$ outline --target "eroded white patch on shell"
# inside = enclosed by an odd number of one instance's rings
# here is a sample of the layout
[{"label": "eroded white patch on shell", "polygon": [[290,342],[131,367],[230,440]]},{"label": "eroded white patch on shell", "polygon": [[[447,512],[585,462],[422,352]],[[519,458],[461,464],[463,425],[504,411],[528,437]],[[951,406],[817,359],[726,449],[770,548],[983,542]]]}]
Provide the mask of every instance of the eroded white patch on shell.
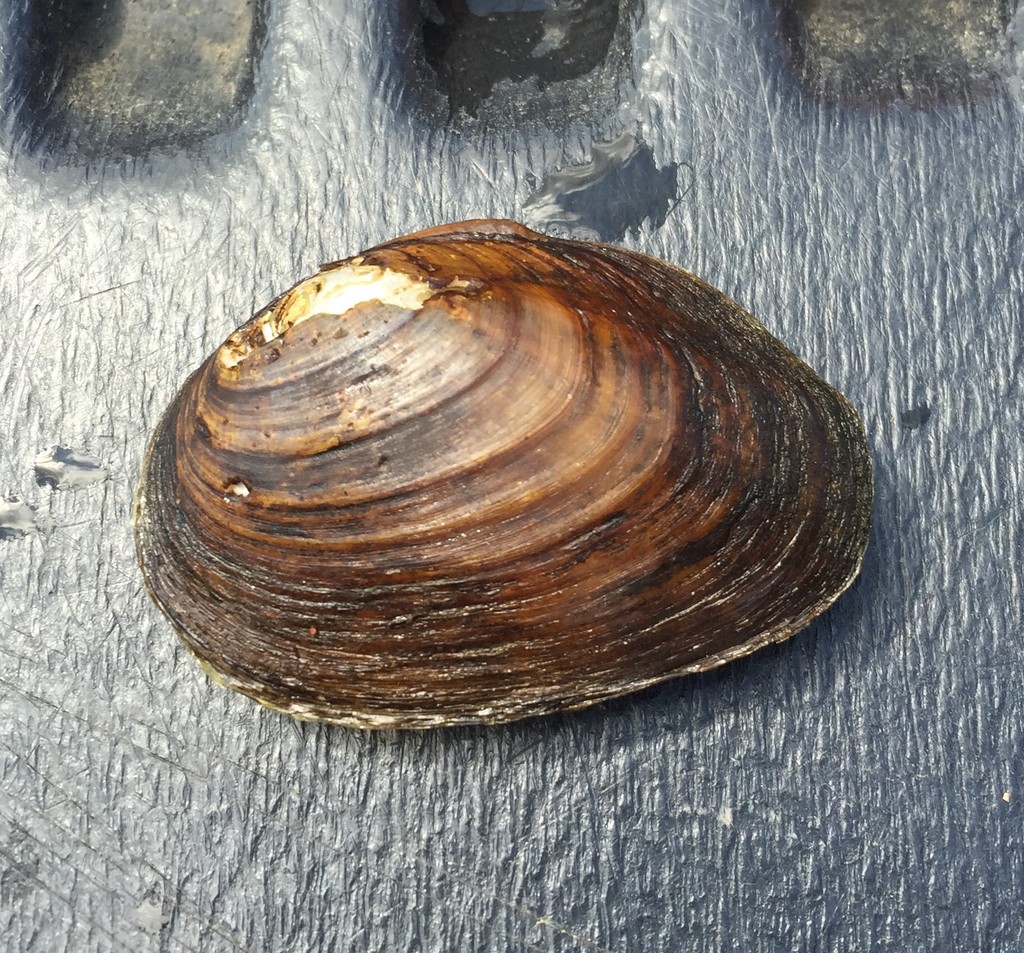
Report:
[{"label": "eroded white patch on shell", "polygon": [[231,369],[242,363],[255,348],[275,341],[291,328],[314,315],[327,314],[342,316],[359,305],[371,301],[409,310],[418,310],[438,291],[427,282],[407,274],[390,270],[380,266],[361,264],[362,259],[353,259],[350,263],[323,271],[296,286],[275,305],[258,315],[250,324],[231,335],[218,352],[218,361],[223,368]]}]

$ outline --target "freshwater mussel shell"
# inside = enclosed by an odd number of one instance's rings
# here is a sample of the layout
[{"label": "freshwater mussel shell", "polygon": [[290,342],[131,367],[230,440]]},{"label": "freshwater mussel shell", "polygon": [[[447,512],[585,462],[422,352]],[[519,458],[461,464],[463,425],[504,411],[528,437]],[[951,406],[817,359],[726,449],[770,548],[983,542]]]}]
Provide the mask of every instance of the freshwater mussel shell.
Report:
[{"label": "freshwater mussel shell", "polygon": [[584,706],[687,673],[705,670],[790,636],[827,608],[856,578],[869,533],[872,481],[862,423],[846,401],[729,298],[683,270],[622,248],[544,237],[512,222],[476,221],[421,231],[326,267],[270,304],[228,339],[187,381],[158,425],[148,449],[134,511],[138,551],[148,589],[209,675],[290,715],[365,727],[409,727],[501,721]]}]

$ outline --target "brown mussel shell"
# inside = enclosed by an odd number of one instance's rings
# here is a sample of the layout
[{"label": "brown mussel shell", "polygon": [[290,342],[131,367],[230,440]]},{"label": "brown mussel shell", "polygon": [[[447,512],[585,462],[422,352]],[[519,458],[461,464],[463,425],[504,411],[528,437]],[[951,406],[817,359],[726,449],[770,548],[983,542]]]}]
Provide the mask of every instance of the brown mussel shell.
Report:
[{"label": "brown mussel shell", "polygon": [[507,720],[585,706],[682,674],[705,670],[790,636],[829,606],[857,577],[869,532],[873,480],[863,427],[849,404],[735,303],[688,272],[622,248],[544,237],[512,222],[480,221],[445,226],[390,241],[301,282],[237,330],[185,383],[152,437],[136,499],[137,550],[149,590],[208,672],[220,682],[292,715],[363,727],[412,727]]}]

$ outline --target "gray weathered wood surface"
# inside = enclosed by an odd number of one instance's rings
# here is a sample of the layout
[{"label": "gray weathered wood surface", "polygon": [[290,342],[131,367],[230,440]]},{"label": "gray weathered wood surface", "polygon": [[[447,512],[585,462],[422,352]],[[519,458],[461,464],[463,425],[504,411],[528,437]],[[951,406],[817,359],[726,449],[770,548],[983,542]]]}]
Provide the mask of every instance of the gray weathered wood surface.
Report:
[{"label": "gray weathered wood surface", "polygon": [[[619,111],[588,127],[461,134],[412,110],[392,38],[364,3],[274,2],[254,97],[243,124],[189,153],[87,165],[26,156],[9,130],[0,148],[0,489],[37,506],[40,531],[0,542],[0,949],[13,951],[512,950],[1014,950],[1024,941],[1024,644],[1021,615],[1024,322],[1024,100],[1012,60],[1006,86],[972,104],[856,111],[814,102],[787,71],[769,7],[754,0],[650,0],[635,47],[636,84]],[[517,216],[542,177],[627,130],[650,144],[658,167],[678,162],[681,200],[661,227],[629,232],[622,241],[690,268],[735,297],[862,409],[877,466],[876,526],[861,580],[835,608],[791,642],[719,671],[578,714],[493,729],[367,734],[295,723],[210,684],[145,595],[135,563],[129,510],[147,434],[183,378],[242,318],[318,264],[411,229],[473,216]],[[56,443],[99,455],[110,479],[74,490],[36,486],[32,461]]]}]

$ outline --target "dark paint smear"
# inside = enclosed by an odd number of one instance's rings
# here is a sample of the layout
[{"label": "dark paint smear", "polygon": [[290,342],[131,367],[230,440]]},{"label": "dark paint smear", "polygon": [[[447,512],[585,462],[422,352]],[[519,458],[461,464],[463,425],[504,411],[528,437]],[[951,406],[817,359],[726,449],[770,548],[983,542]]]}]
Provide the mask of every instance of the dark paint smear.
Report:
[{"label": "dark paint smear", "polygon": [[[440,80],[440,87],[447,96],[451,115],[462,111],[475,118],[501,83],[524,84],[527,88],[543,90],[553,83],[578,80],[598,69],[612,59],[622,11],[635,23],[641,0],[534,0],[516,3],[511,0],[438,0],[431,15],[422,22],[422,46],[425,59]],[[509,103],[509,117],[529,113],[539,106],[530,95]]]},{"label": "dark paint smear", "polygon": [[647,219],[656,228],[663,226],[678,197],[678,166],[675,162],[658,169],[651,147],[626,134],[610,142],[595,144],[593,159],[588,163],[557,170],[547,175],[541,187],[526,200],[523,209],[525,220],[535,228],[565,227],[576,238],[596,237],[606,241],[620,241],[629,230],[638,230]]},{"label": "dark paint smear", "polygon": [[916,429],[925,425],[931,417],[931,408],[926,404],[921,404],[916,407],[902,412],[900,416],[901,424],[908,429]]},{"label": "dark paint smear", "polygon": [[30,842],[27,834],[15,828],[15,832],[3,847],[4,865],[0,870],[0,905],[7,907],[14,904],[25,897],[42,884],[39,880],[40,860],[38,852]]},{"label": "dark paint smear", "polygon": [[13,115],[25,148],[84,160],[142,155],[156,149],[178,151],[237,124],[254,88],[254,67],[264,35],[264,0],[216,0],[200,5],[154,0],[33,0],[12,16],[5,70],[8,90],[2,109]]},{"label": "dark paint smear", "polygon": [[1003,55],[1009,13],[1003,0],[962,0],[956,4],[945,0],[774,0],[792,67],[812,93],[820,99],[862,108],[879,107],[900,100],[921,108],[966,100],[995,86]]}]

